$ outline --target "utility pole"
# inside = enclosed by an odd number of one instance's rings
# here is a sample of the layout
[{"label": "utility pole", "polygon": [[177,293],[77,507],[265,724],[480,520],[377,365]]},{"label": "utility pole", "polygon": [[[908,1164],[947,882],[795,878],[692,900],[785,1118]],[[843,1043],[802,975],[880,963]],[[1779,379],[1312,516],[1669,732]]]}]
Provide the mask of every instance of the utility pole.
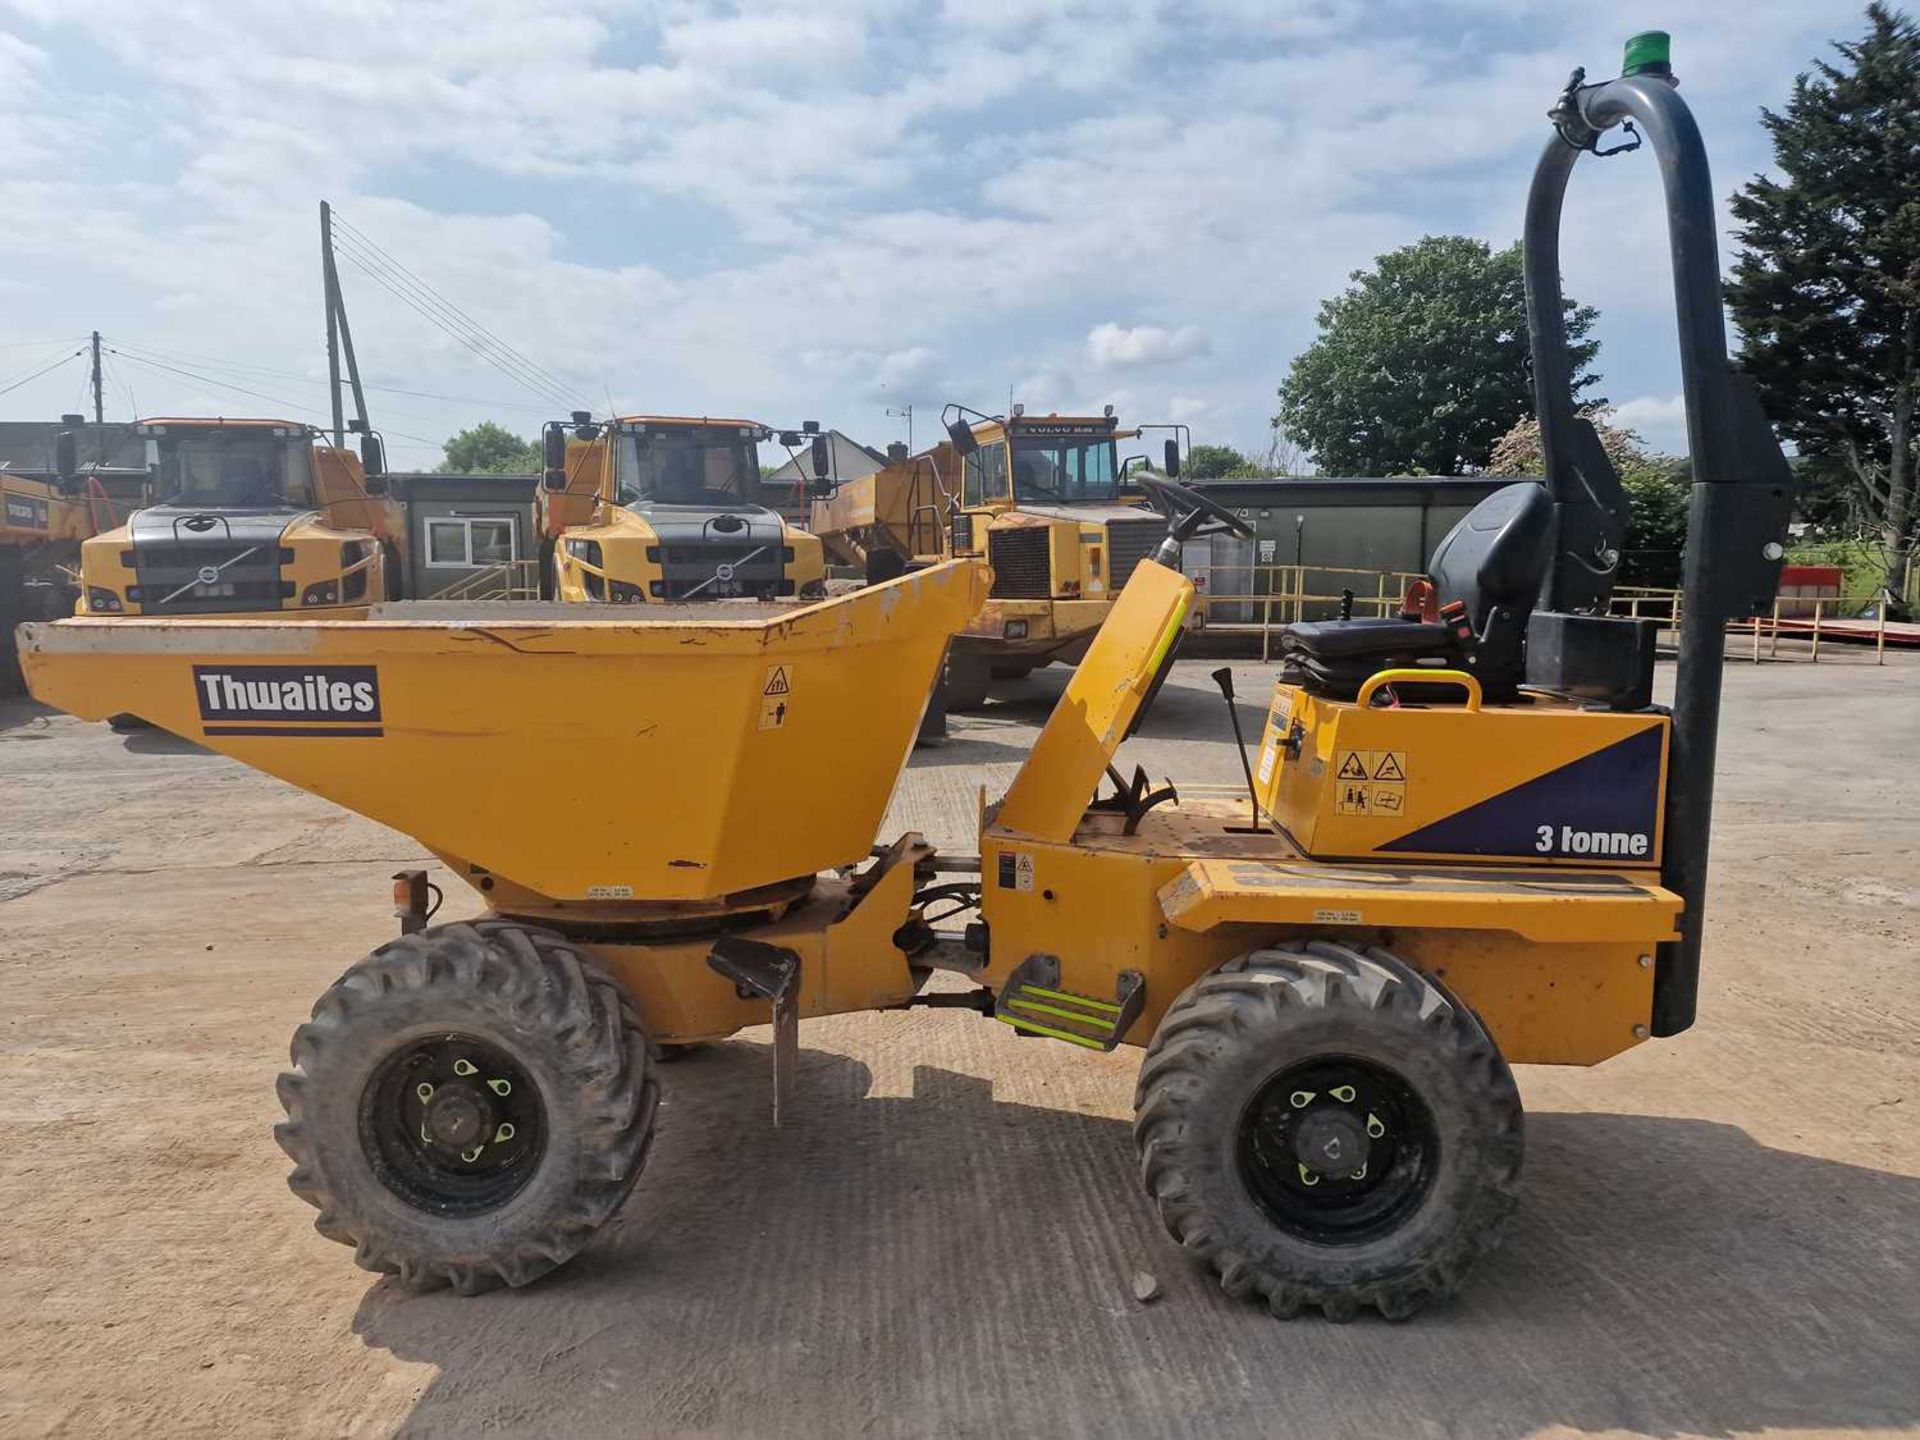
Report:
[{"label": "utility pole", "polygon": [[102,380],[101,335],[96,328],[91,333],[91,381],[93,398],[94,422],[96,426],[103,425],[103,384]]},{"label": "utility pole", "polygon": [[359,433],[367,433],[369,426],[363,388],[339,280],[332,237],[332,217],[329,202],[320,201],[320,213],[323,260],[323,285],[327,316],[327,339],[332,425],[335,447],[343,446],[346,427],[341,388],[341,358],[345,359],[347,382],[352,392],[356,419],[352,429]]},{"label": "utility pole", "polygon": [[333,253],[331,211],[329,203],[322,199],[319,206],[323,268],[323,286],[327,333],[327,351],[333,440],[336,448],[344,447],[344,418],[340,388],[339,343],[336,300],[337,282]]}]

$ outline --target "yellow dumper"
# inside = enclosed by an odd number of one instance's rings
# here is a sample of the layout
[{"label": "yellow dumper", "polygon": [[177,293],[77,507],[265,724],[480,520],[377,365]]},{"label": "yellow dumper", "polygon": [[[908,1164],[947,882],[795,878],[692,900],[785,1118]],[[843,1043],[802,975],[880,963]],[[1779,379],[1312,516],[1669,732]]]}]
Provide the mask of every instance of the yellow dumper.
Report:
[{"label": "yellow dumper", "polygon": [[[1692,120],[1658,68],[1565,93],[1536,183],[1527,239],[1549,481],[1497,491],[1445,539],[1431,562],[1443,620],[1350,620],[1295,627],[1239,793],[1156,790],[1116,758],[1168,667],[1195,591],[1176,566],[1183,540],[1241,522],[1195,491],[1155,481],[1170,534],[1128,581],[1010,789],[981,814],[978,855],[941,857],[914,834],[873,842],[945,647],[985,603],[991,576],[976,562],[953,560],[817,605],[658,608],[609,620],[485,611],[427,619],[110,622],[82,619],[23,628],[22,659],[35,696],[87,718],[127,710],[417,837],[488,901],[484,919],[429,928],[425,874],[397,877],[402,935],[352,966],[295,1032],[278,1139],[295,1163],[290,1184],[366,1268],[466,1292],[532,1280],[578,1253],[634,1186],[655,1128],[657,1054],[771,1019],[776,1118],[792,1084],[799,1018],[922,1003],[971,1006],[1022,1033],[1088,1049],[1144,1045],[1134,1121],[1145,1188],[1171,1235],[1236,1295],[1257,1295],[1272,1311],[1401,1316],[1455,1289],[1497,1238],[1517,1196],[1524,1122],[1509,1063],[1589,1064],[1693,1022],[1725,620],[1770,603],[1790,498],[1786,467],[1745,382],[1725,365],[1707,173]],[[1682,310],[1682,375],[1695,433],[1695,496],[1675,707],[1654,707],[1648,629],[1607,615],[1603,563],[1616,534],[1618,481],[1572,415],[1554,239],[1566,172],[1589,140],[1631,115],[1667,167]],[[936,969],[968,978],[971,990],[923,990]]]}]

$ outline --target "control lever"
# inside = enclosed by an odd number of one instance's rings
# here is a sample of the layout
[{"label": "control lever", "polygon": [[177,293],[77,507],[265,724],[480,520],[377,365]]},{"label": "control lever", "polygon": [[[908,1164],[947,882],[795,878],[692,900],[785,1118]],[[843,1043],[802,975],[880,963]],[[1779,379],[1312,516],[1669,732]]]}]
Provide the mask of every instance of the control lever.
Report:
[{"label": "control lever", "polygon": [[1230,721],[1242,762],[1252,809],[1252,825],[1258,829],[1260,822],[1260,810],[1250,762],[1235,704],[1235,695],[1231,667],[1222,667],[1211,673],[1211,677],[1220,689],[1228,709]]}]

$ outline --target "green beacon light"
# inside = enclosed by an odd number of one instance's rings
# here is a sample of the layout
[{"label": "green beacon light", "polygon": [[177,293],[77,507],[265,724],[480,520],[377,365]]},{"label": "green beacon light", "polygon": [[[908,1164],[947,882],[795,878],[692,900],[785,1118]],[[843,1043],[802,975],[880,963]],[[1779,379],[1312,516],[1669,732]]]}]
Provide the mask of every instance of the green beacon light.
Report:
[{"label": "green beacon light", "polygon": [[1625,42],[1622,72],[1623,78],[1647,74],[1668,78],[1672,78],[1671,57],[1671,39],[1668,32],[1655,30],[1636,34]]}]

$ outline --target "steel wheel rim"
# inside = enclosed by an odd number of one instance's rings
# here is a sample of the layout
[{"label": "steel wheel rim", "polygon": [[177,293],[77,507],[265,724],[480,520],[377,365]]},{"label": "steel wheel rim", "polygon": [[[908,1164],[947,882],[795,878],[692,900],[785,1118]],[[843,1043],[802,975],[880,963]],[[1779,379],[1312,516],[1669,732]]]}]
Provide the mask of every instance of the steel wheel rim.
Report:
[{"label": "steel wheel rim", "polygon": [[479,1215],[502,1207],[530,1181],[544,1153],[547,1127],[544,1104],[524,1069],[498,1046],[473,1036],[449,1032],[410,1041],[382,1060],[362,1091],[359,1120],[362,1148],[378,1179],[390,1192],[417,1209],[440,1216]]},{"label": "steel wheel rim", "polygon": [[1323,1245],[1360,1245],[1392,1232],[1414,1213],[1432,1190],[1439,1168],[1439,1138],[1430,1108],[1403,1076],[1377,1063],[1354,1056],[1326,1054],[1285,1067],[1258,1087],[1242,1114],[1235,1140],[1236,1167],[1246,1192],[1270,1222],[1292,1237]]}]

